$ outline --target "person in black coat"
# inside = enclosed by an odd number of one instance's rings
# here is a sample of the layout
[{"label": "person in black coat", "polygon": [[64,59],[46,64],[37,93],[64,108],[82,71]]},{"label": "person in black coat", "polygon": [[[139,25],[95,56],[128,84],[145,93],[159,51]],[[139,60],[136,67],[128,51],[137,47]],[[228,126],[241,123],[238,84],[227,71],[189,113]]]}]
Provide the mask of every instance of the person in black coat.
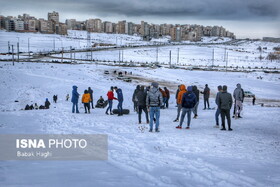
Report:
[{"label": "person in black coat", "polygon": [[146,103],[147,92],[145,92],[144,87],[145,86],[141,86],[139,91],[138,91],[136,95],[136,99],[138,100],[138,115],[139,125],[141,122],[141,116],[143,110],[145,113],[146,118],[146,122],[149,123],[148,112],[147,108]]},{"label": "person in black coat", "polygon": [[210,109],[209,100],[210,94],[210,90],[208,86],[208,84],[206,84],[203,92],[200,93],[204,95],[204,109],[203,110],[207,109],[206,108],[206,103],[208,107],[208,109]]},{"label": "person in black coat", "polygon": [[51,105],[49,101],[48,102],[48,98],[46,98],[45,105],[45,109],[49,109],[50,104]]},{"label": "person in black coat", "polygon": [[195,118],[197,118],[198,117],[197,112],[198,107],[199,103],[199,90],[198,90],[196,85],[195,85],[191,88],[193,88],[193,92],[195,95],[197,100],[196,104],[193,109],[194,117]]},{"label": "person in black coat", "polygon": [[94,109],[93,100],[93,91],[90,86],[89,88],[88,86],[88,92],[90,95],[91,101],[90,101],[92,109]]},{"label": "person in black coat", "polygon": [[223,87],[223,91],[219,94],[218,99],[218,107],[221,111],[222,125],[222,129],[220,130],[226,130],[225,125],[225,117],[227,118],[228,128],[229,131],[232,131],[231,126],[230,110],[232,106],[233,102],[232,96],[231,94],[227,92],[227,87],[225,84]]}]

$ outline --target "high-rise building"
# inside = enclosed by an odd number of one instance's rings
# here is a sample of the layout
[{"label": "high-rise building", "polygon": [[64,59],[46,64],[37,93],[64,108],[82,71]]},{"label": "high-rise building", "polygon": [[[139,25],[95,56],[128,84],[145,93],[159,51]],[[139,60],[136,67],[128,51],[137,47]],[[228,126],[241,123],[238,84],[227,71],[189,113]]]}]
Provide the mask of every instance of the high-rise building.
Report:
[{"label": "high-rise building", "polygon": [[76,19],[66,19],[67,30],[68,29],[72,30],[76,29]]},{"label": "high-rise building", "polygon": [[55,21],[53,22],[59,23],[59,13],[54,11],[52,13],[48,13],[48,21]]},{"label": "high-rise building", "polygon": [[104,24],[103,29],[104,27],[104,32],[107,33],[113,33],[113,23],[111,22],[105,21]]},{"label": "high-rise building", "polygon": [[8,31],[14,31],[15,29],[15,24],[14,19],[7,18],[5,21],[5,29]]}]

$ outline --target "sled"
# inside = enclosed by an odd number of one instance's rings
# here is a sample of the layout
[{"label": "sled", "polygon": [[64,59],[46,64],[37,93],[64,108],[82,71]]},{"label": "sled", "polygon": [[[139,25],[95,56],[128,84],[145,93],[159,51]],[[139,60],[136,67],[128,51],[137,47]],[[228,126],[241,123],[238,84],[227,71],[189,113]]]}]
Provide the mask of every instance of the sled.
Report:
[{"label": "sled", "polygon": [[[121,113],[125,114],[129,114],[130,110],[129,112],[129,109],[125,109],[121,110],[124,111]],[[119,114],[119,113],[118,109],[113,109],[113,114]]]}]

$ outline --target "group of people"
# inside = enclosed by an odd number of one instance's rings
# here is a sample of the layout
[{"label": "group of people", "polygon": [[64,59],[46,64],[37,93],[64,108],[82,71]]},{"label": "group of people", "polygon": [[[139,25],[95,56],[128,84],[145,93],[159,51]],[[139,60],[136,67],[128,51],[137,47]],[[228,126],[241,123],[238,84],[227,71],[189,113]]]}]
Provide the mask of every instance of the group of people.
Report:
[{"label": "group of people", "polygon": [[[158,83],[154,82],[150,86],[146,87],[138,85],[133,93],[132,100],[134,105],[134,109],[138,114],[138,118],[139,124],[143,123],[141,118],[143,111],[145,114],[146,121],[150,126],[149,132],[153,132],[154,127],[155,122],[155,132],[159,132],[160,114],[160,109],[164,108],[168,108],[168,102],[170,98],[170,93],[167,88],[161,89]],[[194,114],[193,118],[197,118],[198,116],[199,95],[203,93],[204,103],[204,109],[210,109],[209,99],[210,95],[210,89],[206,83],[204,90],[200,92],[196,85],[186,87],[183,83],[178,88],[176,95],[177,111],[177,116],[174,122],[179,122],[179,125],[175,128],[181,129],[185,118],[187,115],[187,125],[186,129],[190,129],[191,119],[191,114]],[[241,118],[242,104],[244,100],[244,92],[240,84],[238,84],[233,94],[234,101],[231,94],[227,90],[227,86],[218,86],[218,92],[215,100],[217,107],[215,115],[216,124],[214,127],[219,128],[219,115],[221,118],[221,130],[226,130],[225,125],[225,120],[227,118],[228,130],[232,132],[230,114],[230,110],[234,103],[234,113],[233,117],[237,119]],[[123,103],[124,97],[121,89],[116,86],[114,88],[112,85],[107,94],[108,99],[105,101],[101,96],[97,103],[98,108],[104,108],[104,104],[107,102],[109,105],[106,110],[105,114],[109,115],[113,115],[112,109],[113,105],[113,100],[118,100],[117,111],[118,116],[123,116]],[[89,89],[84,91],[82,98],[82,102],[85,108],[85,113],[90,113],[90,107],[94,108],[92,103],[93,101],[93,92],[89,86]],[[79,93],[77,91],[77,86],[73,86],[72,97],[71,101],[73,102],[72,112],[79,113],[78,104]],[[114,92],[118,95],[115,98]]]},{"label": "group of people", "polygon": [[33,104],[29,105],[27,104],[24,109],[25,110],[31,110],[36,109],[34,110],[43,109],[49,109],[50,104],[51,105],[48,99],[49,98],[46,98],[45,103],[46,104],[38,106],[36,102],[33,107]]}]

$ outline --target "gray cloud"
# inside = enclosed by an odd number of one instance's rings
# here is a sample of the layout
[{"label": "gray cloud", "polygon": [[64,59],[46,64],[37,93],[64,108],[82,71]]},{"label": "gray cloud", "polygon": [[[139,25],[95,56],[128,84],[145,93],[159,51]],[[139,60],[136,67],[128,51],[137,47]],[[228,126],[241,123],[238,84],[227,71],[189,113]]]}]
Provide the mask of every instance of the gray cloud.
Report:
[{"label": "gray cloud", "polygon": [[16,5],[26,11],[30,10],[30,14],[32,11],[45,10],[59,10],[68,14],[75,13],[90,15],[94,15],[103,17],[110,16],[108,17],[117,16],[135,17],[140,16],[145,17],[150,16],[163,18],[170,17],[181,17],[203,19],[230,20],[238,20],[243,19],[247,20],[270,19],[279,19],[280,11],[279,9],[280,5],[280,0],[265,0],[267,1],[259,0],[195,0],[197,1],[189,0],[59,0],[61,1],[53,0],[44,1],[40,0],[24,0],[26,1],[18,0],[12,0],[1,3],[0,10],[14,9]]}]

